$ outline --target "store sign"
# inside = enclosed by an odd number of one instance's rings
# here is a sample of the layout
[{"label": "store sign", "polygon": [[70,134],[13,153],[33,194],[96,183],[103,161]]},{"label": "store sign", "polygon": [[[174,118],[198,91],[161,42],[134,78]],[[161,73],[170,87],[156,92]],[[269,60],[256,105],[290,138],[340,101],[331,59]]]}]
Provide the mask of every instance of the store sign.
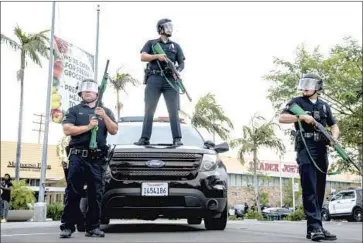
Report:
[{"label": "store sign", "polygon": [[[25,163],[20,163],[20,171],[40,171],[41,167],[41,163],[32,163],[34,164],[29,163],[23,164]],[[14,161],[8,161],[8,163],[7,167],[11,168],[15,168],[16,166],[16,162]],[[48,164],[47,169],[51,169],[51,165],[49,165]]]},{"label": "store sign", "polygon": [[[261,161],[258,165],[257,171],[274,172],[280,172],[280,170],[285,173],[298,173],[298,165],[288,164],[284,164],[282,168],[280,168],[279,164],[280,163],[277,163]],[[253,171],[254,165],[253,166],[253,161],[250,161],[249,164],[249,170],[252,171]]]}]

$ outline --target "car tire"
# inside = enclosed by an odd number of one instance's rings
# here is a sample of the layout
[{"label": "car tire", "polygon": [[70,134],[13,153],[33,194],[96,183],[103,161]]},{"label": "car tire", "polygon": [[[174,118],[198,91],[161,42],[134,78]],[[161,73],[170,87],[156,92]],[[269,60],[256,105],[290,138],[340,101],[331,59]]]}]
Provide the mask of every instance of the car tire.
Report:
[{"label": "car tire", "polygon": [[187,220],[188,224],[193,225],[197,225],[201,224],[202,220],[202,218],[188,218]]},{"label": "car tire", "polygon": [[363,210],[361,208],[357,208],[353,211],[352,218],[355,222],[362,222],[362,220]]},{"label": "car tire", "polygon": [[322,209],[321,216],[322,214],[322,221],[330,221],[330,219],[328,211],[326,209]]},{"label": "car tire", "polygon": [[222,215],[218,218],[216,218],[208,217],[204,218],[204,224],[206,229],[209,230],[224,230],[226,227],[228,218],[227,216],[228,212],[227,211],[227,207],[226,207],[221,214]]}]

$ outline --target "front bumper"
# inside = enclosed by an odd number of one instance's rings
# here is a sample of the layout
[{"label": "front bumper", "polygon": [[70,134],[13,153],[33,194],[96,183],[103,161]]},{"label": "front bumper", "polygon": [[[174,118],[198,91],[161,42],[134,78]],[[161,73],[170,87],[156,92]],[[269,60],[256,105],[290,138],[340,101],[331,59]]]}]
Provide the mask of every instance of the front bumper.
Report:
[{"label": "front bumper", "polygon": [[142,183],[147,181],[130,181],[132,180],[119,181],[111,180],[111,183],[107,185],[102,204],[102,214],[104,218],[178,218],[201,217],[209,216],[218,217],[227,208],[227,173],[219,172],[200,172],[196,178],[192,180],[178,181],[163,181],[168,183],[169,190],[167,196],[142,196],[141,191]]}]

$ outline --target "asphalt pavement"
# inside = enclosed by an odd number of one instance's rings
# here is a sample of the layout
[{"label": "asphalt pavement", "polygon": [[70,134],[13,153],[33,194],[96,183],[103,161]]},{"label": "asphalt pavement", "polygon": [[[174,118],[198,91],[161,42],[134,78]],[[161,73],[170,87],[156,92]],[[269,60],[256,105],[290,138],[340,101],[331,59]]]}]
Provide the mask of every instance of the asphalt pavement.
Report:
[{"label": "asphalt pavement", "polygon": [[[59,239],[59,222],[55,221],[47,222],[30,222],[14,223],[10,222],[1,224],[1,243],[26,242],[38,243],[45,242],[116,242],[166,242],[170,243],[183,242],[223,242],[227,243],[232,242],[287,242],[294,243],[312,241],[305,239],[306,227],[306,222],[266,221],[245,220],[235,221],[228,221],[227,228],[223,231],[209,231],[205,230],[203,221],[201,225],[188,225],[186,220],[163,220],[149,221],[127,220],[112,220],[109,226],[102,227],[106,234],[105,238],[91,238],[85,237],[83,233],[78,232],[74,233],[70,239]],[[354,243],[362,242],[362,223],[334,222],[325,222],[325,228],[338,236],[336,243],[340,242],[345,243],[349,242]]]}]

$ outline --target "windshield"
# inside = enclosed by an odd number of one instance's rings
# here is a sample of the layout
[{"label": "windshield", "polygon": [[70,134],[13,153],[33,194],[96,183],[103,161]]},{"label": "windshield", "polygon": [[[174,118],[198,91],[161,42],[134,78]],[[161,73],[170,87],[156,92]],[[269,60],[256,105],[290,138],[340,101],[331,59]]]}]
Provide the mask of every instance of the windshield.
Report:
[{"label": "windshield", "polygon": [[[139,140],[142,130],[142,123],[119,123],[119,129],[117,135],[109,135],[107,140],[109,144],[126,145],[130,145]],[[159,123],[153,122],[152,134],[150,140],[150,144],[171,144],[173,141],[172,135],[169,123]],[[191,146],[204,147],[204,140],[195,128],[189,125],[181,124],[182,141],[183,145],[187,146]]]}]

